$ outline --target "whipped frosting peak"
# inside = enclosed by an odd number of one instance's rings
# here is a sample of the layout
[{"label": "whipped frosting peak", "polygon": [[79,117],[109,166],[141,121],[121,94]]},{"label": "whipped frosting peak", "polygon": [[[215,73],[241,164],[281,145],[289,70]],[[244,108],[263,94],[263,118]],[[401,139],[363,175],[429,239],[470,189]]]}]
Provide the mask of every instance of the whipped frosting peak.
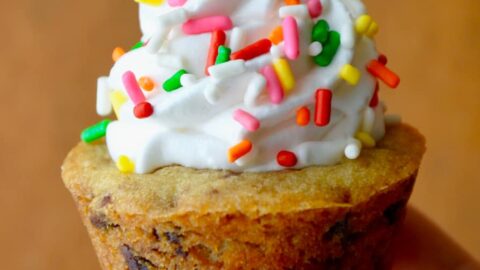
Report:
[{"label": "whipped frosting peak", "polygon": [[[379,75],[368,68],[379,57],[372,37],[378,28],[367,14],[361,0],[320,0],[299,1],[299,5],[287,5],[282,0],[186,0],[183,5],[171,5],[166,2],[159,5],[140,4],[140,21],[143,46],[127,52],[117,60],[109,75],[99,79],[97,109],[101,115],[109,115],[110,99],[118,119],[110,123],[106,131],[106,141],[110,154],[121,170],[128,163],[135,173],[148,173],[164,166],[179,165],[202,169],[219,169],[256,172],[335,164],[345,157],[353,159],[359,156],[362,147],[371,146],[385,135],[384,106],[378,99],[376,88]],[[212,49],[218,64],[207,65]],[[143,85],[141,80],[150,82],[150,86]]]}]

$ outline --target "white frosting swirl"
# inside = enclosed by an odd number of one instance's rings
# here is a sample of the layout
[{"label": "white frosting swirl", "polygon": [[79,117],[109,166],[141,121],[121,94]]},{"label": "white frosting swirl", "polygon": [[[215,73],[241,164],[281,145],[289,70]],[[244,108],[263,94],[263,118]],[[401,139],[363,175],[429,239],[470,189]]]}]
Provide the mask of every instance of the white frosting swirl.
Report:
[{"label": "white frosting swirl", "polygon": [[[233,32],[245,33],[242,47],[268,36],[270,32],[282,22],[278,11],[285,4],[279,0],[188,0],[184,6],[173,8],[165,4],[158,7],[140,5],[141,28],[144,35],[143,40],[152,42],[152,36],[161,39],[161,32],[171,28],[157,52],[153,44],[128,52],[116,62],[108,79],[109,89],[125,91],[121,76],[127,71],[133,71],[137,77],[148,76],[158,83],[153,92],[145,92],[148,102],[154,106],[154,115],[145,119],[137,119],[133,113],[134,105],[130,100],[119,109],[119,120],[112,122],[108,127],[106,139],[111,156],[115,161],[121,156],[127,156],[134,162],[136,173],[147,173],[161,167],[176,164],[195,168],[224,169],[236,171],[269,171],[285,169],[277,163],[277,153],[282,150],[294,152],[298,159],[295,169],[313,165],[328,165],[337,163],[343,158],[347,144],[351,143],[359,129],[366,129],[376,141],[383,137],[385,133],[382,104],[373,109],[369,107],[376,81],[364,68],[370,60],[378,57],[373,41],[369,38],[357,34],[355,30],[355,19],[366,12],[361,1],[343,0],[322,1],[323,12],[321,17],[313,20],[308,16],[296,17],[300,32],[300,57],[294,61],[289,61],[297,83],[293,91],[278,106],[269,101],[265,90],[259,93],[249,90],[249,84],[259,81],[259,69],[283,54],[282,43],[272,48],[271,53],[246,62],[246,72],[220,81],[204,75],[204,68],[210,41],[211,34],[187,35],[182,32],[182,25],[171,21],[166,22],[162,17],[173,10],[178,14],[172,20],[218,15],[230,16],[236,30],[226,32],[228,46]],[[318,19],[326,19],[331,29],[341,33],[341,45],[332,63],[327,67],[318,67],[309,54],[312,27]],[[333,90],[333,97],[331,121],[327,127],[319,127],[312,123],[305,127],[298,126],[295,120],[297,108],[308,106],[313,116],[315,91],[320,88]],[[169,93],[162,90],[161,84],[180,69],[184,69],[199,79],[192,80],[192,76],[184,78],[184,87]],[[233,119],[233,111],[243,109],[256,117],[261,123],[260,129],[251,133]],[[249,154],[231,164],[227,158],[228,149],[245,138],[253,143],[253,149]],[[359,68],[361,79],[357,85],[351,86],[339,77],[339,71],[347,63]],[[233,48],[239,44],[230,44]]]}]

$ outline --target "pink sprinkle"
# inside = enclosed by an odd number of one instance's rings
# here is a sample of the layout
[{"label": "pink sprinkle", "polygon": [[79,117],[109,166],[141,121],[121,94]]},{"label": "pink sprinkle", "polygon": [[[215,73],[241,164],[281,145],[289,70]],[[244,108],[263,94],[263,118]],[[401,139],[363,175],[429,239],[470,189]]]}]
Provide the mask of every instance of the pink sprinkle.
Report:
[{"label": "pink sprinkle", "polygon": [[271,65],[269,65],[264,67],[261,71],[267,82],[267,89],[270,99],[270,101],[274,104],[280,104],[283,100],[284,96],[284,92],[282,88],[281,84],[274,69]]},{"label": "pink sprinkle", "polygon": [[233,24],[229,16],[212,16],[211,17],[207,17],[196,19],[191,19],[183,24],[183,32],[188,35],[193,35],[205,33],[212,32],[216,30],[221,30],[225,31],[229,30],[233,28]]},{"label": "pink sprinkle", "polygon": [[299,44],[299,37],[298,26],[296,21],[294,17],[290,16],[289,16],[284,19],[283,23],[283,27],[284,42],[285,46],[284,48],[285,54],[290,60],[294,60],[297,59],[300,53]]},{"label": "pink sprinkle", "polygon": [[183,6],[185,4],[187,0],[168,0],[168,4],[173,7],[179,6]]},{"label": "pink sprinkle", "polygon": [[136,105],[145,101],[146,99],[139,85],[134,73],[132,71],[128,71],[123,74],[122,79],[123,83],[130,98],[133,102]]},{"label": "pink sprinkle", "polygon": [[310,15],[313,18],[319,17],[322,13],[323,8],[321,3],[320,0],[309,0],[307,4]]},{"label": "pink sprinkle", "polygon": [[259,120],[249,113],[241,109],[238,109],[234,112],[233,116],[236,121],[240,123],[243,127],[249,131],[253,132],[259,129],[260,128],[260,124]]}]

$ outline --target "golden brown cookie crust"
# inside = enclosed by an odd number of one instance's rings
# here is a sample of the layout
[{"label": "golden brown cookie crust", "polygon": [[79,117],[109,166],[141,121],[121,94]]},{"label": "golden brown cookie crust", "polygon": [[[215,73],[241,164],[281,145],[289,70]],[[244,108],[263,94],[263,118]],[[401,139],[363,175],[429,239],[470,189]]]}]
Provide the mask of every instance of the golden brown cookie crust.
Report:
[{"label": "golden brown cookie crust", "polygon": [[70,152],[62,168],[64,182],[76,201],[104,269],[310,269],[348,268],[361,262],[367,268],[385,264],[380,258],[386,257],[388,243],[402,219],[406,202],[410,195],[425,147],[425,139],[413,128],[403,124],[388,127],[386,137],[373,149],[364,149],[358,160],[344,160],[338,165],[263,173],[235,173],[226,171],[200,170],[171,165],[148,175],[121,174],[111,160],[103,143],[91,145],[81,143]]}]

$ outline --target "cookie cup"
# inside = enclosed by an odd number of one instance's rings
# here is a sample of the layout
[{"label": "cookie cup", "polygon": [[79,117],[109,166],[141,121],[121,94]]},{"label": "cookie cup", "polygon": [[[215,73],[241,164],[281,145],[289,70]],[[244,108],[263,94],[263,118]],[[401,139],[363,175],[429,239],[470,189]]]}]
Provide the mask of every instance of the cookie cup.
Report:
[{"label": "cookie cup", "polygon": [[402,223],[425,148],[425,139],[413,128],[403,123],[387,127],[386,137],[374,148],[364,149],[357,160],[344,160],[335,166],[322,166],[268,173],[235,173],[227,171],[201,170],[177,166],[169,166],[147,175],[123,174],[118,171],[108,154],[105,143],[77,145],[66,158],[62,170],[64,183],[71,193],[90,236],[103,269],[128,270],[165,269],[389,269],[390,243]]}]

